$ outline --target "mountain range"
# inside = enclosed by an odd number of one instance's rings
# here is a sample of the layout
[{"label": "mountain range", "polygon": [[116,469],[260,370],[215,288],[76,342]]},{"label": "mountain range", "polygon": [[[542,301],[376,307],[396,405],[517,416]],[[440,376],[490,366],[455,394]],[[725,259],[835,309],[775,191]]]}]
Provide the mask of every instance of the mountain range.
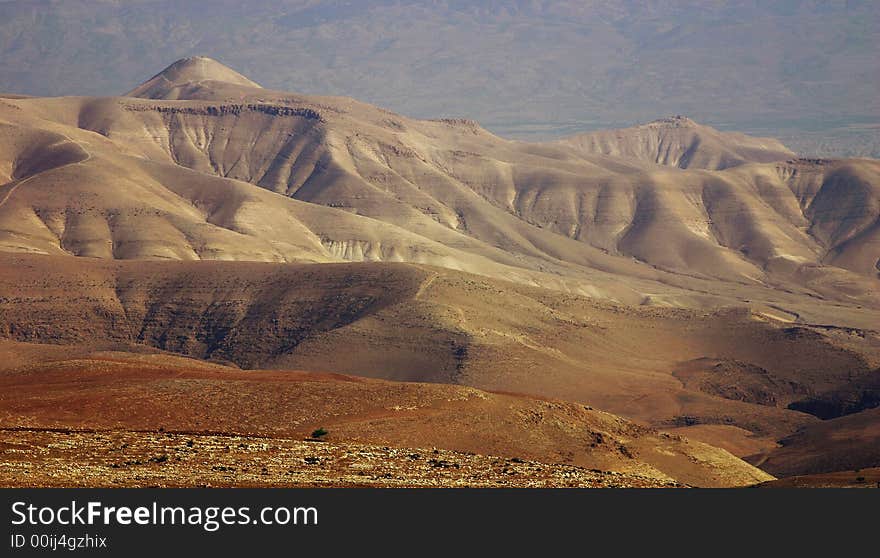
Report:
[{"label": "mountain range", "polygon": [[[0,330],[6,383],[22,397],[3,400],[4,428],[40,433],[53,428],[114,428],[289,437],[326,425],[337,442],[422,447],[524,458],[698,486],[744,485],[787,476],[877,467],[880,437],[876,436],[880,357],[880,162],[872,159],[802,159],[777,140],[715,130],[681,115],[628,128],[587,133],[541,143],[502,139],[471,119],[413,119],[351,98],[305,95],[269,89],[209,57],[183,58],[123,95],[107,97],[0,97]],[[317,392],[284,387],[289,378],[328,372]],[[828,439],[864,431],[860,447],[843,453]],[[342,421],[317,402],[323,393],[358,417]],[[464,407],[411,402],[436,397],[465,398]],[[372,407],[377,391],[402,398],[379,409]]]},{"label": "mountain range", "polygon": [[476,119],[496,134],[523,139],[549,139],[584,131],[631,126],[666,114],[685,114],[716,127],[784,138],[785,144],[804,156],[880,156],[880,124],[877,3],[869,0],[811,0],[704,2],[689,0],[618,0],[602,2],[551,0],[251,0],[245,4],[231,0],[0,0],[0,91],[36,95],[105,95],[124,91],[173,60],[208,52],[270,88],[314,94],[345,94],[415,118],[462,117]]}]

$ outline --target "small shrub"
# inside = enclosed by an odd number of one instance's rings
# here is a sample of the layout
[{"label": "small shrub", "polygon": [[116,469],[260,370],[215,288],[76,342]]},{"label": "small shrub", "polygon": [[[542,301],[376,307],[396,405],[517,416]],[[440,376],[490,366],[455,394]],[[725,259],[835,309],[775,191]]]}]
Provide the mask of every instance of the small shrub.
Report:
[{"label": "small shrub", "polygon": [[327,435],[329,433],[323,428],[319,428],[312,432],[311,437],[315,439],[319,439]]}]

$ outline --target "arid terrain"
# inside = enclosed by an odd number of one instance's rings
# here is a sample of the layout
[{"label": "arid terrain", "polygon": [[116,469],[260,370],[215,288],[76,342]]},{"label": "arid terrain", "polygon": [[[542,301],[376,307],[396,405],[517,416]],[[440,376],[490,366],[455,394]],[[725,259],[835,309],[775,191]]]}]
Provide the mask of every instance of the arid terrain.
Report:
[{"label": "arid terrain", "polygon": [[845,472],[880,467],[880,162],[872,159],[800,159],[777,140],[717,131],[682,116],[540,144],[505,140],[467,119],[417,120],[347,98],[308,96],[269,90],[209,57],[184,58],[121,97],[1,97],[0,105],[0,485],[427,486],[775,486],[789,478],[849,479]]},{"label": "arid terrain", "polygon": [[[439,447],[455,451],[468,462],[485,467],[491,455],[502,455],[514,463],[541,462],[557,483],[569,471],[575,484],[585,482],[581,469],[622,474],[620,481],[663,485],[678,481],[703,486],[741,485],[772,478],[722,450],[643,427],[580,404],[508,394],[489,393],[470,388],[440,384],[393,383],[326,373],[240,371],[162,355],[101,353],[82,358],[33,366],[4,374],[4,393],[16,393],[15,400],[3,401],[3,413],[17,417],[15,425],[3,434],[23,442],[44,436],[59,437],[70,429],[102,459],[112,438],[122,436],[133,447],[120,452],[122,456],[134,454],[137,440],[156,448],[165,432],[177,440],[184,434],[212,435],[214,445],[234,435],[236,444],[253,440],[262,448],[267,443],[285,443],[291,455],[277,455],[276,463],[289,467],[319,452],[337,451],[352,443],[382,447],[378,460],[393,447],[412,450],[408,461],[440,461],[433,450]],[[318,445],[302,441],[319,428],[328,432]],[[411,470],[390,483],[422,483]],[[520,473],[514,483],[554,483]],[[486,472],[477,482],[502,483]],[[213,466],[211,448],[198,455]],[[93,467],[95,457],[73,465],[83,468]],[[42,453],[37,460],[67,459]],[[305,471],[297,478],[308,479],[316,471]],[[435,468],[446,469],[458,466],[433,463]],[[246,456],[229,455],[227,461],[241,460]]]}]

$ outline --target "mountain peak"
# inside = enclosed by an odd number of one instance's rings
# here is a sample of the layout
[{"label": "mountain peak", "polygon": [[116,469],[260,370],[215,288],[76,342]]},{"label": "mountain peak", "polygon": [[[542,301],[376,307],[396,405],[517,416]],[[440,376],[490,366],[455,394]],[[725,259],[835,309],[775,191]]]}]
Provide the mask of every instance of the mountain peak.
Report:
[{"label": "mountain peak", "polygon": [[203,56],[192,56],[178,60],[136,88],[126,94],[126,96],[155,99],[177,99],[182,98],[181,92],[197,87],[205,82],[212,82],[252,88],[260,88],[261,86],[227,66],[209,57]]},{"label": "mountain peak", "polygon": [[796,155],[776,139],[755,137],[735,132],[725,132],[698,123],[684,115],[673,115],[628,128],[613,130],[601,130],[563,138],[557,142],[573,148],[583,155],[603,155],[625,158],[630,160],[683,168],[695,168],[718,170],[748,163],[762,163],[788,160]]}]

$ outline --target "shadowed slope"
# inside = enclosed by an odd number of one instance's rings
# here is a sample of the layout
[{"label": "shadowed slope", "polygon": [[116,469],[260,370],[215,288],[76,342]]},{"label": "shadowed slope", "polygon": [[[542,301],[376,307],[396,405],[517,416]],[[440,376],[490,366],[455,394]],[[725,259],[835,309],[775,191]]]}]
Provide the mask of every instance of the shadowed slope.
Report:
[{"label": "shadowed slope", "polygon": [[90,346],[147,347],[254,368],[323,370],[397,380],[463,384],[485,389],[529,393],[577,401],[661,427],[716,425],[737,426],[714,441],[735,449],[747,438],[765,448],[818,418],[785,407],[814,393],[829,392],[869,377],[880,362],[880,341],[874,331],[799,327],[744,309],[706,312],[608,305],[583,297],[487,279],[448,270],[400,264],[283,265],[236,262],[118,262],[61,257],[7,256],[0,275],[0,292],[10,293],[0,302],[0,335],[18,341]]},{"label": "shadowed slope", "polygon": [[874,408],[850,415],[806,426],[780,441],[781,447],[767,450],[747,457],[748,461],[775,475],[782,476],[807,475],[874,467],[880,462],[880,409]]}]

